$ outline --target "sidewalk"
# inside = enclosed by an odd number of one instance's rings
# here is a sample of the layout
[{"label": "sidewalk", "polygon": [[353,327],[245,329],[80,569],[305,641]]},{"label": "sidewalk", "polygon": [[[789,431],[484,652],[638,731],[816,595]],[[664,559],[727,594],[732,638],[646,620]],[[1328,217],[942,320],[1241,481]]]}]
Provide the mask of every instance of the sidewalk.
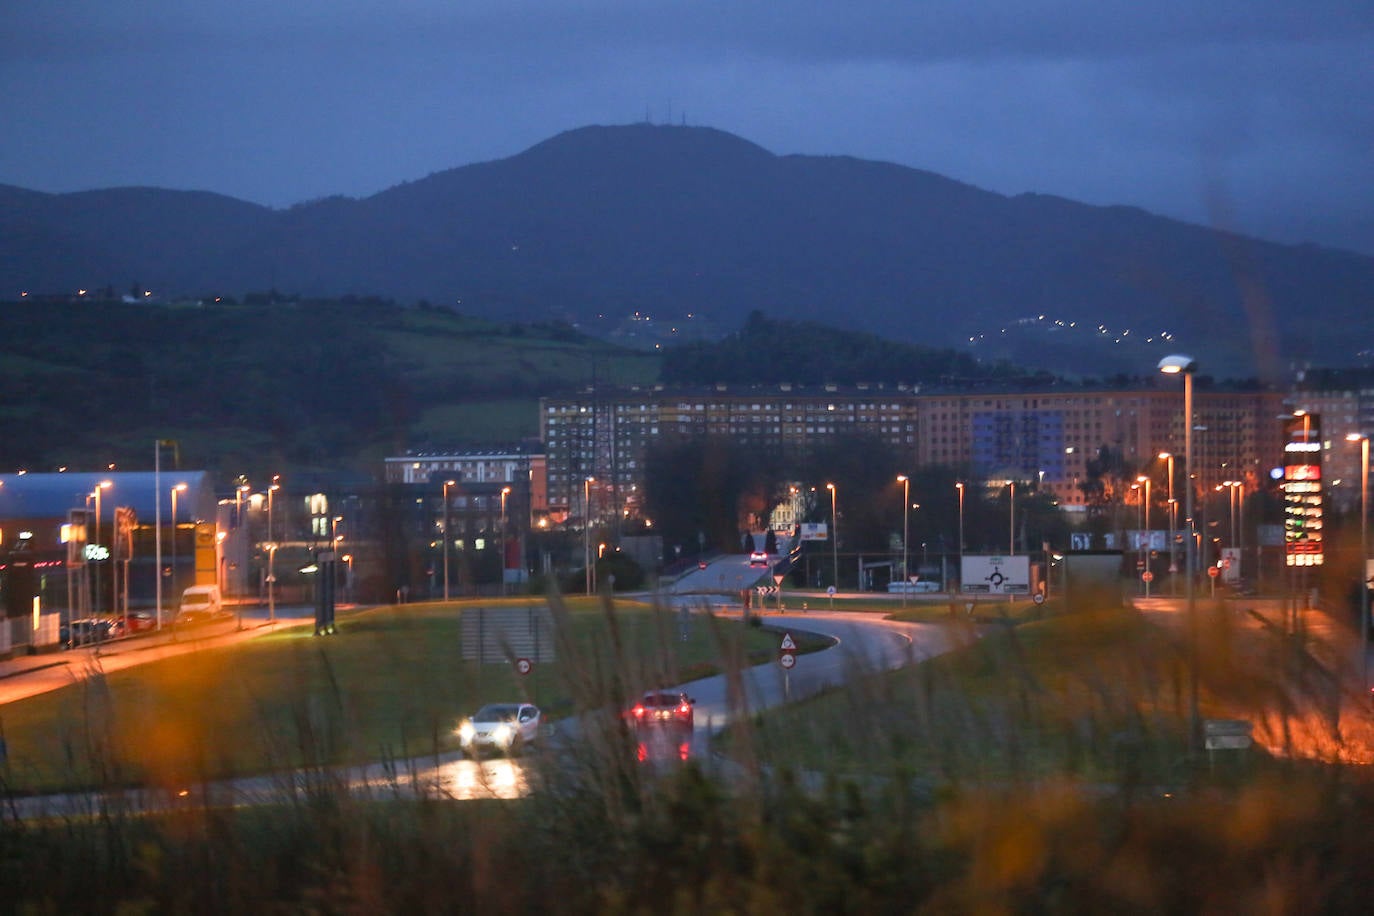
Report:
[{"label": "sidewalk", "polygon": [[190,627],[174,628],[166,626],[161,630],[65,650],[56,647],[33,654],[21,651],[8,658],[0,659],[0,705],[61,688],[86,678],[92,671],[109,672],[177,655],[223,645],[292,627],[313,624],[313,617],[279,616],[275,623],[254,619],[244,619],[241,630],[236,619]]}]

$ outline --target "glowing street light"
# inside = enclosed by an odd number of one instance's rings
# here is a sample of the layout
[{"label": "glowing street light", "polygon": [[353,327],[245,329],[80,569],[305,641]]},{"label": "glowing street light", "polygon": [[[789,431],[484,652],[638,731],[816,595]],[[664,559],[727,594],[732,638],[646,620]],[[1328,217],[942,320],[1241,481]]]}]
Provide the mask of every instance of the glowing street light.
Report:
[{"label": "glowing street light", "polygon": [[831,492],[832,506],[832,542],[833,580],[830,604],[833,611],[833,591],[838,591],[838,535],[837,512],[837,489],[835,484],[827,482],[826,487]]},{"label": "glowing street light", "polygon": [[278,481],[280,475],[274,475],[267,491],[268,505],[268,541],[271,545],[269,552],[269,563],[267,581],[269,605],[269,621],[275,623],[275,601],[274,592],[275,582],[274,561],[276,548],[273,532],[273,500],[274,494],[280,487]]},{"label": "glowing street light", "polygon": [[1347,441],[1360,442],[1361,456],[1361,546],[1359,572],[1361,583],[1361,605],[1360,609],[1361,631],[1360,657],[1361,661],[1361,691],[1368,689],[1368,661],[1370,580],[1368,569],[1368,490],[1370,469],[1369,464],[1369,436],[1361,433],[1352,433],[1347,435]]},{"label": "glowing street light", "polygon": [[1009,490],[1009,556],[1015,556],[1015,480],[1008,480]]},{"label": "glowing street light", "polygon": [[512,491],[511,486],[504,486],[500,492],[500,531],[499,548],[501,571],[501,586],[502,594],[506,595],[506,557],[507,525],[507,500]]},{"label": "glowing street light", "polygon": [[178,494],[184,492],[188,489],[188,485],[183,482],[177,484],[170,488],[171,506],[171,542],[171,584],[173,588],[173,599],[177,600],[176,588],[178,580],[177,575],[177,566]]},{"label": "glowing street light", "polygon": [[909,476],[902,474],[895,479],[903,484],[904,525],[903,530],[903,558],[902,569],[903,573],[902,590],[902,605],[906,606],[907,588],[910,579],[908,553],[909,519],[910,502],[909,497]]},{"label": "glowing street light", "polygon": [[1176,501],[1174,495],[1174,455],[1168,451],[1159,453],[1158,457],[1167,462],[1167,476],[1168,494],[1167,499],[1169,511],[1169,553],[1170,561],[1169,572],[1172,574],[1177,572],[1175,544],[1176,532]]},{"label": "glowing street light", "polygon": [[[93,492],[95,504],[95,544],[99,545],[101,541],[101,491],[113,487],[113,481],[105,480],[98,483]],[[100,608],[100,567],[98,559],[95,563],[94,612],[98,613]]]},{"label": "glowing street light", "polygon": [[443,481],[443,524],[442,531],[443,543],[442,552],[444,593],[444,600],[448,602],[450,595],[449,580],[449,488],[455,485],[456,481],[452,479]]},{"label": "glowing street light", "polygon": [[1193,490],[1192,476],[1193,400],[1193,377],[1197,369],[1197,363],[1193,358],[1182,355],[1169,355],[1160,360],[1157,367],[1162,373],[1171,375],[1182,374],[1184,382],[1184,426],[1185,518],[1188,534],[1185,552],[1187,619],[1189,638],[1188,664],[1190,676],[1189,712],[1190,716],[1190,740],[1195,745],[1199,736],[1198,679],[1196,602],[1194,582]]},{"label": "glowing street light", "polygon": [[590,485],[596,481],[594,477],[589,476],[584,478],[584,504],[583,508],[584,524],[584,573],[586,594],[592,594],[593,588],[590,543],[590,527],[591,521],[590,506]]}]

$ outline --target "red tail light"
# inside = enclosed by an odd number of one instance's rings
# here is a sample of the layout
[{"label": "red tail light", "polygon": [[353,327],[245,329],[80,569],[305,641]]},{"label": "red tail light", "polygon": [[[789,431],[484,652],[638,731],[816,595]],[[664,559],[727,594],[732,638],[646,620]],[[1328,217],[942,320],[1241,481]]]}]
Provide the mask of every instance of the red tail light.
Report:
[{"label": "red tail light", "polygon": [[690,714],[691,710],[691,705],[683,703],[678,706],[677,711],[678,715],[683,716]]},{"label": "red tail light", "polygon": [[643,705],[636,705],[632,710],[632,715],[637,718],[642,718],[645,712]]}]

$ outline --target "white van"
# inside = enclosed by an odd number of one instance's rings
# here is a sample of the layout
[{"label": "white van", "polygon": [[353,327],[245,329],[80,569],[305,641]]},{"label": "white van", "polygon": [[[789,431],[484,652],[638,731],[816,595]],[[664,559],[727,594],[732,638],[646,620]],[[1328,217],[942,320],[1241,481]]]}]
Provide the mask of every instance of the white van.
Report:
[{"label": "white van", "polygon": [[206,622],[219,618],[223,609],[219,588],[215,585],[197,585],[186,588],[182,595],[177,619],[178,623],[193,623]]}]

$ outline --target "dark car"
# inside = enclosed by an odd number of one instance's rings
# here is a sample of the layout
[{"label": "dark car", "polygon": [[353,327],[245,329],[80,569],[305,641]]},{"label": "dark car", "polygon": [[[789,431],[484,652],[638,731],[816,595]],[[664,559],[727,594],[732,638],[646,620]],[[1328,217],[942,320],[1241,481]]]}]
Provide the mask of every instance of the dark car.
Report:
[{"label": "dark car", "polygon": [[637,726],[672,726],[691,730],[694,726],[694,699],[684,693],[676,691],[649,691],[628,711],[628,718]]},{"label": "dark car", "polygon": [[99,618],[83,618],[70,621],[60,627],[59,636],[61,644],[64,648],[72,648],[95,644],[107,640],[111,635],[109,621]]}]

